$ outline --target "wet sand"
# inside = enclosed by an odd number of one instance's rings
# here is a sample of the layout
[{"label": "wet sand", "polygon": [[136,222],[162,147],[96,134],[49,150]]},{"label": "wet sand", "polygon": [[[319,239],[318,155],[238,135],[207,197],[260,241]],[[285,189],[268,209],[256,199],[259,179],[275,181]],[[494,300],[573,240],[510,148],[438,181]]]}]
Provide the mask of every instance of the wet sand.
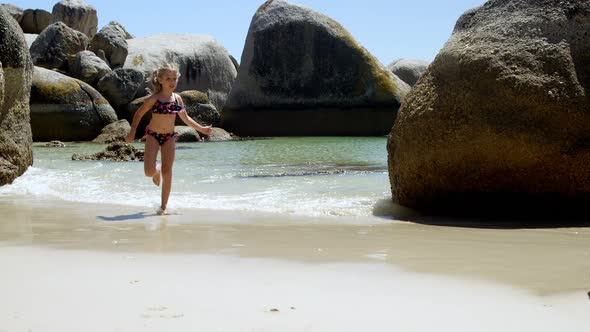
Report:
[{"label": "wet sand", "polygon": [[535,229],[485,229],[435,226],[378,218],[313,218],[272,214],[178,209],[168,216],[157,216],[149,209],[132,207],[4,198],[0,202],[0,263],[3,269],[0,290],[0,331],[181,331],[390,331],[397,328],[406,331],[556,331],[585,331],[590,324],[590,228]]}]

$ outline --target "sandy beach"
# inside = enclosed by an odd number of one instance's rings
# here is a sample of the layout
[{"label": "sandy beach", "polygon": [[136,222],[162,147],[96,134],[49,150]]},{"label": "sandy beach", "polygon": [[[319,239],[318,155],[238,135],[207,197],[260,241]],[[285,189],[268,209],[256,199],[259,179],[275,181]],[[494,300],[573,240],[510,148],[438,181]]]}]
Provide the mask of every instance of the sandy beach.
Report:
[{"label": "sandy beach", "polygon": [[151,210],[127,206],[82,204],[55,200],[23,200],[14,198],[0,200],[0,263],[3,267],[0,289],[0,331],[427,331],[585,331],[590,324],[590,230],[583,228],[547,229],[486,229],[434,226],[377,218],[313,218],[291,215],[178,209],[168,216],[155,216]]}]

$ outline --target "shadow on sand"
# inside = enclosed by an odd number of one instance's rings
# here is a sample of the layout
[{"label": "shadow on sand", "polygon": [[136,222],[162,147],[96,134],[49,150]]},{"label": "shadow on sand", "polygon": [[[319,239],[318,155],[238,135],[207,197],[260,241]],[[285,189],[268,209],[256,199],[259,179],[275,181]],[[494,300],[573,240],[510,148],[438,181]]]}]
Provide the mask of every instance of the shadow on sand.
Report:
[{"label": "shadow on sand", "polygon": [[125,221],[134,220],[145,219],[149,217],[157,216],[157,214],[153,213],[141,212],[126,215],[108,216],[97,216],[97,219],[104,221]]},{"label": "shadow on sand", "polygon": [[551,228],[586,227],[590,227],[590,205],[582,202],[562,202],[542,200],[533,202],[520,200],[491,200],[485,203],[473,200],[466,200],[460,206],[451,204],[428,210],[417,210],[408,208],[395,203],[390,199],[384,199],[377,202],[373,209],[373,215],[387,219],[405,221],[428,225],[473,228],[504,229]]}]

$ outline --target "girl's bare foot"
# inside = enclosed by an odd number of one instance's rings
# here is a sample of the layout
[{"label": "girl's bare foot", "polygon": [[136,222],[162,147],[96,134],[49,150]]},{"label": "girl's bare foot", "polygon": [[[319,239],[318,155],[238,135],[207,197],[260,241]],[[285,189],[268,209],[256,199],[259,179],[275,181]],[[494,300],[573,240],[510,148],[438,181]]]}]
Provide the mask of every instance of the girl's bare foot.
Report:
[{"label": "girl's bare foot", "polygon": [[160,215],[168,215],[168,211],[167,208],[165,208],[159,207],[157,210],[157,214]]},{"label": "girl's bare foot", "polygon": [[160,165],[156,165],[156,172],[152,177],[153,183],[157,186],[161,185],[160,184],[161,178],[161,169]]}]

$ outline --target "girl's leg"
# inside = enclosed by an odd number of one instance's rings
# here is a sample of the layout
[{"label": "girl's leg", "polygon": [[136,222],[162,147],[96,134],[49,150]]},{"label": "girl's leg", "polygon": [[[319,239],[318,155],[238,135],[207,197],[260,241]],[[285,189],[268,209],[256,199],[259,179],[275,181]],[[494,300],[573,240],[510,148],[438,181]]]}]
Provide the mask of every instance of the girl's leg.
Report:
[{"label": "girl's leg", "polygon": [[161,168],[163,184],[162,182],[162,188],[161,205],[162,213],[167,214],[167,205],[171,190],[172,173],[172,169],[174,161],[175,155],[175,140],[176,139],[172,138],[161,146],[161,152],[162,166]]},{"label": "girl's leg", "polygon": [[160,147],[156,139],[152,135],[147,135],[146,137],[144,157],[144,172],[146,176],[151,177],[154,183],[159,187],[160,181],[160,172],[157,165],[157,154]]}]

